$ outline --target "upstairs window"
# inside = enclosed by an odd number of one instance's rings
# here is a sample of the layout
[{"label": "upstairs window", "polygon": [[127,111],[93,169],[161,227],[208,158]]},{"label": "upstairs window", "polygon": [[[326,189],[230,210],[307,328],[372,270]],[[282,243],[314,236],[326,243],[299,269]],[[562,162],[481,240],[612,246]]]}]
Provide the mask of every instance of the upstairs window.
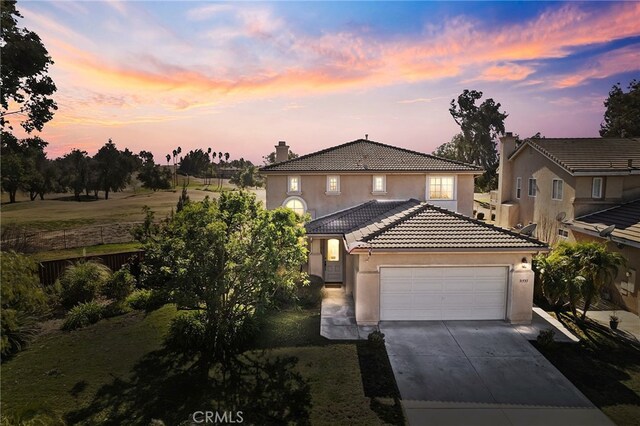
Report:
[{"label": "upstairs window", "polygon": [[289,176],[288,179],[288,192],[291,193],[300,193],[300,177],[298,176]]},{"label": "upstairs window", "polygon": [[340,191],[340,176],[327,176],[327,193],[338,194]]},{"label": "upstairs window", "polygon": [[603,178],[601,177],[594,177],[592,183],[592,198],[596,199],[600,199],[603,198]]},{"label": "upstairs window", "polygon": [[553,179],[552,184],[552,199],[555,200],[562,200],[563,198],[563,181],[559,179]]},{"label": "upstairs window", "polygon": [[444,177],[431,177],[429,187],[429,199],[434,200],[454,200],[454,194],[455,178],[452,176],[446,176]]},{"label": "upstairs window", "polygon": [[516,180],[516,199],[520,199],[521,197],[521,191],[522,181],[521,177],[517,177]]},{"label": "upstairs window", "polygon": [[537,191],[537,180],[534,178],[529,178],[528,183],[528,196],[531,197],[536,197]]},{"label": "upstairs window", "polygon": [[386,192],[386,176],[382,175],[374,175],[373,178],[373,191],[371,192],[378,193],[382,193]]}]

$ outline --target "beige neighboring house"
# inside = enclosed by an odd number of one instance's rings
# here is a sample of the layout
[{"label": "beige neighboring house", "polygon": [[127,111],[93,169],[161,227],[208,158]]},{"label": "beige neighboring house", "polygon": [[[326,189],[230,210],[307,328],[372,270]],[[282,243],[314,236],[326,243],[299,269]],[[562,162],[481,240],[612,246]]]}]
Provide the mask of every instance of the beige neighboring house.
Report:
[{"label": "beige neighboring house", "polygon": [[624,138],[542,138],[526,140],[518,144],[511,133],[501,138],[500,154],[499,186],[495,199],[497,225],[507,228],[517,228],[532,223],[537,223],[536,234],[538,238],[551,244],[561,241],[586,241],[591,240],[605,242],[610,250],[622,253],[628,260],[627,268],[621,268],[611,288],[606,290],[604,296],[635,313],[640,313],[639,283],[635,276],[640,267],[640,139]]},{"label": "beige neighboring house", "polygon": [[529,323],[532,317],[533,275],[530,265],[532,255],[549,250],[547,246],[539,241],[471,218],[473,202],[473,177],[482,172],[477,167],[367,140],[358,140],[286,161],[289,149],[283,141],[276,147],[278,163],[260,169],[266,177],[267,208],[288,207],[299,213],[309,213],[313,219],[306,226],[310,249],[308,274],[319,276],[327,283],[338,283],[354,298],[356,322],[360,325],[375,325],[384,320],[476,320],[501,319],[516,323]]}]

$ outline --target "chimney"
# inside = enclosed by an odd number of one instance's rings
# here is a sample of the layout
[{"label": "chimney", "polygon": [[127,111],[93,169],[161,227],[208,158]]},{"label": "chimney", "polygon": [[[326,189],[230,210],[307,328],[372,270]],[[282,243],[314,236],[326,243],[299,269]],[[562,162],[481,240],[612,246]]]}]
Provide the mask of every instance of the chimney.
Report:
[{"label": "chimney", "polygon": [[275,146],[276,150],[276,157],[275,159],[276,163],[281,163],[279,162],[287,161],[289,156],[289,146],[285,144],[287,143],[284,141],[279,141],[278,145]]},{"label": "chimney", "polygon": [[497,199],[497,215],[498,223],[500,224],[508,218],[502,218],[501,204],[512,199],[512,186],[515,185],[514,179],[512,175],[512,166],[508,159],[508,157],[516,150],[516,138],[512,132],[507,132],[500,138],[499,151],[498,184]]}]

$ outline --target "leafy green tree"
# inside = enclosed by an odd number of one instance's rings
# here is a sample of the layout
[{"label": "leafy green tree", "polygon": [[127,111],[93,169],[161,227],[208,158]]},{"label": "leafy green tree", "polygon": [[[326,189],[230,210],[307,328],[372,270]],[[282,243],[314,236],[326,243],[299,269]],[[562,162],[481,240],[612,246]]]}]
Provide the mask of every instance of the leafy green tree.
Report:
[{"label": "leafy green tree", "polygon": [[230,183],[234,184],[243,189],[250,187],[261,187],[263,184],[263,180],[256,166],[250,165],[237,172],[230,180]]},{"label": "leafy green tree", "polygon": [[98,174],[98,186],[105,194],[107,200],[111,191],[117,192],[125,188],[130,181],[131,175],[135,170],[137,162],[125,153],[118,150],[111,139],[99,150],[95,156]]},{"label": "leafy green tree", "polygon": [[603,102],[606,109],[604,116],[604,121],[601,125],[600,134],[603,137],[618,137],[635,138],[640,137],[640,81],[633,79],[628,86],[628,92],[624,92],[619,83],[615,84],[612,88],[607,99]]},{"label": "leafy green tree", "polygon": [[0,118],[0,127],[12,129],[8,119],[9,115],[19,113],[25,117],[20,124],[29,133],[34,130],[42,130],[44,124],[52,119],[57,106],[50,96],[56,91],[56,87],[52,79],[48,76],[49,66],[53,64],[52,60],[37,34],[24,28],[18,28],[18,18],[23,18],[16,8],[16,0],[3,0],[0,10],[0,19],[2,55],[0,102],[1,109]]},{"label": "leafy green tree", "polygon": [[63,176],[61,182],[63,186],[73,192],[76,200],[80,201],[80,196],[89,185],[90,170],[89,165],[89,158],[86,151],[84,151],[77,149],[73,149],[70,153],[66,154],[59,162],[62,176]]},{"label": "leafy green tree", "polygon": [[153,154],[147,151],[141,151],[139,155],[142,161],[142,165],[138,174],[138,178],[142,183],[144,187],[151,189],[154,191],[171,188],[171,178],[172,180],[171,171],[167,168],[163,167],[158,164],[155,164]]},{"label": "leafy green tree", "polygon": [[[34,186],[41,184],[38,189],[43,190],[45,182],[42,173],[46,160],[46,156],[44,152],[47,143],[38,137],[29,138],[18,141],[11,133],[2,131],[2,141],[0,145],[2,176],[2,188],[9,193],[11,203],[15,202],[17,191],[21,189],[31,192]],[[36,197],[32,195],[32,200]]]},{"label": "leafy green tree", "polygon": [[182,173],[193,176],[204,177],[211,163],[209,158],[209,154],[201,149],[189,151],[180,161],[179,170]]},{"label": "leafy green tree", "polygon": [[1,308],[0,312],[1,324],[1,352],[4,357],[21,350],[37,330],[37,322],[48,312],[47,297],[38,277],[38,266],[30,257],[12,252],[2,251],[0,257],[2,267],[0,271],[2,285],[0,286],[1,294]]},{"label": "leafy green tree", "polygon": [[144,285],[171,293],[178,306],[195,311],[196,326],[189,325],[193,337],[188,345],[180,345],[186,350],[196,353],[204,374],[215,363],[227,364],[233,356],[243,350],[252,323],[256,316],[270,305],[275,291],[280,288],[291,288],[305,277],[300,268],[307,255],[301,218],[289,209],[265,210],[253,194],[242,191],[222,192],[220,199],[189,203],[168,222],[154,238],[148,240],[145,247]]},{"label": "leafy green tree", "polygon": [[484,100],[479,106],[475,103],[482,98],[483,92],[465,89],[458,98],[451,101],[449,112],[461,129],[461,133],[453,137],[451,141],[440,146],[434,151],[435,155],[480,166],[485,169],[485,175],[475,183],[478,189],[484,191],[497,188],[497,173],[498,155],[496,147],[496,141],[499,134],[503,134],[505,130],[504,121],[509,114],[500,111],[501,104],[496,102],[491,98]]},{"label": "leafy green tree", "polygon": [[561,249],[548,255],[542,254],[537,256],[534,262],[534,267],[535,271],[539,276],[543,295],[556,312],[560,312],[565,305],[569,305],[574,314],[576,313],[576,305],[580,296],[583,279],[574,274],[573,263],[571,259],[567,257]]},{"label": "leafy green tree", "polygon": [[580,276],[584,278],[581,290],[581,294],[583,298],[584,306],[581,318],[584,320],[587,312],[593,302],[597,300],[602,289],[611,284],[618,272],[618,268],[626,264],[626,260],[620,253],[609,251],[604,244],[593,243],[578,243],[574,253],[574,260],[577,265]]}]

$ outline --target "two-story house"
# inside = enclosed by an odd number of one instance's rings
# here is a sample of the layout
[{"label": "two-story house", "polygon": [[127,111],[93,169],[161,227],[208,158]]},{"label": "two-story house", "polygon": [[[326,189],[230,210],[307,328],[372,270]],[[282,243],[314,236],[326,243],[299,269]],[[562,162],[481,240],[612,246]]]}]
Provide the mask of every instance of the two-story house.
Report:
[{"label": "two-story house", "polygon": [[307,266],[309,274],[319,276],[326,282],[340,283],[354,299],[356,321],[361,325],[374,325],[383,320],[469,319],[502,319],[517,323],[528,323],[532,317],[533,275],[530,265],[532,255],[548,249],[546,245],[530,237],[496,227],[472,218],[474,177],[482,172],[478,167],[372,141],[361,139],[288,160],[288,146],[282,141],[276,147],[276,163],[260,169],[266,177],[266,202],[268,208],[287,207],[301,214],[308,213],[312,219],[306,226],[310,252]]},{"label": "two-story house", "polygon": [[532,223],[537,223],[536,236],[545,242],[595,240],[608,243],[608,249],[621,252],[629,261],[626,268],[621,268],[612,288],[606,291],[613,301],[636,313],[640,311],[636,273],[640,265],[640,139],[616,138],[535,138],[516,143],[516,138],[508,132],[501,140],[500,151],[499,184],[496,207],[498,225],[508,228],[517,228]]}]

